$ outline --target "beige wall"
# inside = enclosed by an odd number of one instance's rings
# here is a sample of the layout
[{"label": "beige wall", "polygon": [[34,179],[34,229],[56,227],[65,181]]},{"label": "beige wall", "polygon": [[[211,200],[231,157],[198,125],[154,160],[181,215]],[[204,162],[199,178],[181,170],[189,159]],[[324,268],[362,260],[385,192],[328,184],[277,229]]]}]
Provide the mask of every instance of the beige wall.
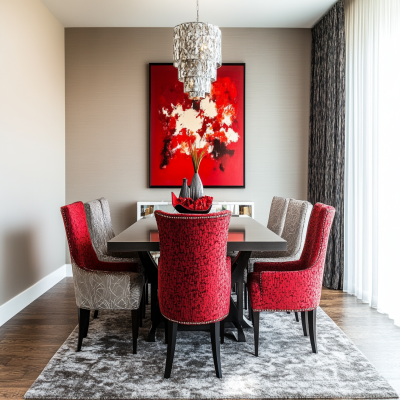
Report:
[{"label": "beige wall", "polygon": [[[136,202],[143,200],[170,200],[170,189],[148,189],[148,62],[172,62],[172,30],[168,28],[68,28],[66,32],[66,202],[86,201],[103,196],[109,198],[115,231],[119,232],[136,221]],[[307,179],[311,35],[310,29],[259,29],[225,28],[222,32],[222,50],[223,62],[246,62],[246,132],[246,189],[206,189],[206,193],[218,200],[243,200],[254,201],[256,205],[256,219],[266,225],[271,199],[275,195],[306,199]]]},{"label": "beige wall", "polygon": [[39,0],[0,0],[0,178],[1,186],[0,202],[0,305],[9,300],[64,264],[65,260],[64,233],[59,208],[65,201],[65,93],[64,28]]}]

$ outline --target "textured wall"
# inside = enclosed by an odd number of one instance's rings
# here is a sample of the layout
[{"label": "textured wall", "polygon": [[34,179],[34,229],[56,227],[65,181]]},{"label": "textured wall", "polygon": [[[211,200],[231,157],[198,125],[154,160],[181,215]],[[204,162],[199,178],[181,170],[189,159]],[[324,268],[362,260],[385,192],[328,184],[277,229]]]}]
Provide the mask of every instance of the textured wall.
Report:
[{"label": "textured wall", "polygon": [[[109,198],[115,231],[119,232],[136,221],[136,202],[144,200],[170,200],[170,189],[148,189],[148,62],[172,62],[172,30],[168,28],[68,28],[66,32],[66,202],[85,201],[103,196]],[[307,199],[307,177],[311,35],[309,29],[268,29],[224,28],[222,32],[222,50],[223,62],[246,62],[246,68],[246,140],[246,189],[206,189],[206,193],[218,200],[241,200],[256,201],[256,219],[266,225],[272,196],[276,195]]]},{"label": "textured wall", "polygon": [[17,295],[65,263],[65,235],[59,209],[65,201],[65,74],[64,51],[64,28],[39,0],[0,0],[0,177],[1,187],[0,228],[0,305]]}]

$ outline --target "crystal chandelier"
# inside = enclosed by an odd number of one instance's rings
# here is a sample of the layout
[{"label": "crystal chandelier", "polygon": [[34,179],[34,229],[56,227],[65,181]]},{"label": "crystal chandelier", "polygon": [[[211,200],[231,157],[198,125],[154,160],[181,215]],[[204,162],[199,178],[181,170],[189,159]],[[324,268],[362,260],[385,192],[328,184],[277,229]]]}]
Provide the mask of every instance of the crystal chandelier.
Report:
[{"label": "crystal chandelier", "polygon": [[173,47],[174,65],[178,70],[178,80],[184,84],[184,92],[188,93],[190,99],[195,100],[200,100],[211,92],[211,83],[215,81],[217,77],[217,70],[221,65],[221,30],[216,26],[206,23],[199,22],[199,8],[197,0],[197,22],[183,23],[174,28],[174,43]]}]

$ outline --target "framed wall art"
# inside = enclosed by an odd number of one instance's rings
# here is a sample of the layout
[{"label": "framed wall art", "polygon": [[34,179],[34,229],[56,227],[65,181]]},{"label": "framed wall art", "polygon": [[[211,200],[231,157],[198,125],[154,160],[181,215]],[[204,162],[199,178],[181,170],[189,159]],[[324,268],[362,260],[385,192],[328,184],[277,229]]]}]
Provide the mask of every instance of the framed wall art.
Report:
[{"label": "framed wall art", "polygon": [[191,146],[206,150],[206,155],[201,162],[199,174],[205,187],[245,188],[245,63],[223,64],[217,71],[217,80],[213,83],[210,95],[199,101],[192,101],[183,90],[183,84],[179,82],[177,69],[171,64],[161,63],[150,63],[149,70],[150,136],[149,140],[150,156],[150,188],[167,188],[180,187],[184,178],[188,179],[189,185],[194,172],[190,151]]}]

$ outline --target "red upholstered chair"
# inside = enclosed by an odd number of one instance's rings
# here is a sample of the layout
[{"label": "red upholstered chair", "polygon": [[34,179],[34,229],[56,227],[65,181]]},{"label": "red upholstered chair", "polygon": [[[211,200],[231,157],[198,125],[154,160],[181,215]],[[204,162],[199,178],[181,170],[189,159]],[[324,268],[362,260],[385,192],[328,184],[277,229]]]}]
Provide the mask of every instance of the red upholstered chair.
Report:
[{"label": "red upholstered chair", "polygon": [[120,262],[105,262],[99,260],[93,247],[87,225],[84,206],[82,202],[77,202],[61,208],[71,256],[76,302],[78,307],[79,323],[79,335],[77,351],[81,350],[83,338],[87,336],[89,324],[90,310],[131,310],[132,318],[133,346],[133,353],[136,354],[138,331],[139,308],[144,284],[144,276],[138,272],[138,265],[134,263]]},{"label": "red upholstered chair", "polygon": [[158,267],[158,291],[161,314],[168,320],[167,336],[168,344],[165,378],[170,378],[175,348],[177,329],[178,324],[194,325],[201,324],[211,324],[211,338],[215,369],[217,378],[222,378],[220,359],[220,322],[226,318],[229,312],[231,283],[231,261],[227,255],[227,242],[231,211],[226,211],[205,215],[171,214],[156,210],[155,215],[158,227],[160,240],[160,257]]},{"label": "red upholstered chair", "polygon": [[306,239],[303,251],[299,260],[286,262],[259,262],[254,264],[254,272],[248,275],[248,283],[251,302],[253,310],[253,320],[255,340],[255,355],[258,356],[259,334],[259,312],[264,311],[290,311],[301,312],[304,334],[309,334],[313,353],[317,353],[316,330],[316,310],[320,301],[324,266],[329,235],[335,212],[334,208],[318,202],[313,208],[308,226]]}]

